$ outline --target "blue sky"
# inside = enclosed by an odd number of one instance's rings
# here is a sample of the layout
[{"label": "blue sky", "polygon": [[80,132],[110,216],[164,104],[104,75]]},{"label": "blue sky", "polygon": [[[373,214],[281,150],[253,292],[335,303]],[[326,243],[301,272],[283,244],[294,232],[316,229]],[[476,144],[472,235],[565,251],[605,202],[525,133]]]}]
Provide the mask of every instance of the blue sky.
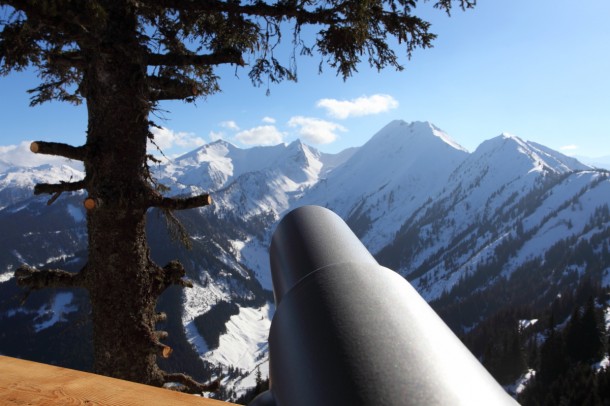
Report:
[{"label": "blue sky", "polygon": [[[174,155],[221,137],[241,147],[289,142],[297,138],[325,152],[337,152],[348,147],[361,145],[392,119],[431,121],[472,152],[482,141],[507,132],[569,154],[592,157],[610,156],[610,0],[479,0],[477,7],[466,12],[455,9],[451,18],[424,2],[416,9],[420,16],[432,22],[432,32],[439,34],[433,48],[415,52],[411,60],[402,59],[406,68],[402,73],[388,69],[379,73],[362,64],[356,75],[345,82],[328,66],[320,76],[317,72],[319,57],[298,59],[299,82],[270,85],[270,96],[266,95],[266,88],[253,87],[244,69],[220,68],[222,92],[193,104],[178,102],[164,103],[160,107],[167,112],[155,121],[165,128],[157,133],[157,139],[167,154]],[[55,102],[32,108],[28,107],[29,96],[25,91],[37,85],[35,72],[23,72],[0,78],[0,156],[17,151],[11,146],[35,139],[66,142],[79,145],[85,142],[86,118],[85,109]]]}]

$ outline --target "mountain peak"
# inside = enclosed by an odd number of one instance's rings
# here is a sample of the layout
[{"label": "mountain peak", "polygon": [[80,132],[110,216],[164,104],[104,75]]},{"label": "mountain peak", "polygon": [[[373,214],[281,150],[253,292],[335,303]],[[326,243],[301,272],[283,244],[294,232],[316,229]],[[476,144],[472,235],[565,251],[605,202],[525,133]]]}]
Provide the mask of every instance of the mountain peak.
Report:
[{"label": "mountain peak", "polygon": [[525,165],[528,172],[546,172],[563,173],[578,170],[586,170],[592,168],[570,157],[536,143],[524,140],[519,137],[509,133],[504,132],[498,136],[484,142],[480,144],[475,153],[477,159],[482,156],[486,156],[492,160],[501,160],[506,161],[507,167],[516,165],[520,162]]},{"label": "mountain peak", "polygon": [[503,132],[498,136],[506,139],[520,139],[519,137],[511,133],[507,132]]},{"label": "mountain peak", "polygon": [[372,137],[369,143],[374,143],[391,144],[395,146],[409,144],[413,148],[418,149],[427,146],[436,145],[435,141],[440,140],[445,144],[457,150],[468,152],[465,148],[452,139],[449,135],[429,121],[416,121],[409,123],[403,120],[393,120]]}]

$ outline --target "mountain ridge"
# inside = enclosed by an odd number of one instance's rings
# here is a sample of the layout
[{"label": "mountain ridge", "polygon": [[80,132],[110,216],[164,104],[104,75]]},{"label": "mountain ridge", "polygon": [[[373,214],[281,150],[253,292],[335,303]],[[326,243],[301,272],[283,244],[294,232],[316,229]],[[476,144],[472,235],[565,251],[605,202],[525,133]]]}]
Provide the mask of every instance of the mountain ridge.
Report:
[{"label": "mountain ridge", "polygon": [[[148,232],[153,259],[160,263],[176,258],[182,260],[195,288],[173,294],[162,302],[174,306],[173,317],[179,319],[169,336],[185,337],[181,345],[197,353],[204,364],[241,359],[243,376],[230,382],[239,393],[253,378],[257,366],[266,374],[266,343],[243,340],[243,350],[257,348],[256,356],[241,357],[222,342],[240,342],[238,329],[217,330],[220,346],[211,350],[198,330],[200,316],[214,311],[217,304],[227,300],[236,305],[238,314],[220,315],[221,324],[240,325],[259,339],[264,335],[250,323],[268,323],[271,317],[268,248],[273,229],[287,211],[304,204],[324,205],[342,216],[383,266],[388,266],[408,279],[425,298],[433,303],[456,332],[467,331],[502,307],[502,301],[491,301],[489,307],[474,306],[465,316],[452,306],[504,285],[514,284],[513,275],[537,274],[546,292],[533,301],[548,301],[563,288],[586,276],[601,280],[604,273],[610,273],[610,258],[606,258],[603,241],[610,239],[610,215],[605,215],[610,203],[610,172],[596,169],[544,146],[505,133],[484,142],[469,153],[432,123],[393,121],[376,133],[364,146],[328,155],[299,141],[275,146],[241,149],[223,140],[208,144],[153,169],[155,177],[174,194],[212,193],[214,206],[175,213],[192,237],[193,249],[189,252],[168,237],[161,213],[149,213]],[[86,226],[81,194],[67,194],[47,208],[46,197],[31,196],[31,188],[36,181],[57,182],[79,175],[78,171],[48,172],[48,168],[12,168],[0,174],[0,223],[5,232],[0,241],[8,249],[0,252],[0,289],[10,296],[19,294],[9,273],[23,262],[38,266],[76,266],[86,259]],[[544,268],[546,257],[566,241],[568,257],[565,261],[566,276]],[[576,257],[576,245],[583,241],[591,246],[598,265],[583,265]],[[16,316],[7,317],[16,302],[0,300],[0,323],[18,323]],[[30,309],[32,316],[43,305],[37,304]],[[10,179],[27,180],[22,186]],[[29,323],[24,312],[22,323]]]}]

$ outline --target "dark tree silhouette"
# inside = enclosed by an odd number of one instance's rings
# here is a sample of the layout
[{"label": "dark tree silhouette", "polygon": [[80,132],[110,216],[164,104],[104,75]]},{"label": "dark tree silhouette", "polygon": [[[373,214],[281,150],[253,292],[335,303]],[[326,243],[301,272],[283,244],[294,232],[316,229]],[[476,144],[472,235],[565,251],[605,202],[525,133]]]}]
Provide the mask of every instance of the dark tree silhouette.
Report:
[{"label": "dark tree silhouette", "polygon": [[[49,287],[80,287],[88,290],[91,302],[94,337],[94,372],[158,386],[168,381],[181,381],[193,392],[204,388],[183,375],[170,375],[157,368],[156,356],[169,356],[170,349],[161,343],[166,333],[155,330],[155,323],[165,316],[154,313],[157,297],[171,284],[188,286],[182,266],[177,262],[161,267],[151,261],[145,234],[145,212],[153,206],[168,212],[204,206],[212,203],[208,194],[180,199],[163,197],[151,176],[148,165],[147,142],[151,137],[149,116],[161,100],[194,100],[219,91],[219,78],[215,73],[216,66],[229,64],[246,67],[254,84],[296,79],[295,56],[320,54],[322,65],[327,64],[345,79],[354,73],[361,61],[379,69],[390,67],[403,69],[389,41],[395,38],[410,57],[414,49],[430,47],[435,35],[430,32],[430,24],[412,13],[418,0],[181,0],[0,0],[0,75],[33,67],[37,69],[42,83],[31,91],[33,106],[53,99],[77,104],[86,101],[88,121],[86,144],[79,146],[50,142],[34,142],[32,152],[60,156],[84,162],[86,177],[79,181],[36,185],[35,194],[52,194],[51,203],[63,192],[86,190],[89,253],[87,265],[78,273],[72,274],[58,270],[40,270],[25,266],[15,272],[19,284],[34,289]],[[434,2],[435,7],[449,13],[455,3],[463,9],[474,7],[476,0],[439,0]],[[295,55],[283,62],[274,54],[275,46],[288,37]],[[310,26],[317,31],[310,44],[301,35],[301,28]]]}]

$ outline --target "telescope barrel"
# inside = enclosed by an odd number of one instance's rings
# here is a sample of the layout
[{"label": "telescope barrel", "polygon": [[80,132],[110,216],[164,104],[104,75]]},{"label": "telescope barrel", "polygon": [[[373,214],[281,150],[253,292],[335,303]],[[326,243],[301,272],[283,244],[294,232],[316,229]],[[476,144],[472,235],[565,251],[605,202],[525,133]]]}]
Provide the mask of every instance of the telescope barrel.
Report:
[{"label": "telescope barrel", "polygon": [[391,270],[380,266],[340,217],[328,209],[315,206],[305,206],[290,212],[279,224],[271,242],[270,257],[276,307],[269,334],[270,368],[270,390],[254,400],[250,405],[300,406],[375,405],[517,405],[404,278]]}]

